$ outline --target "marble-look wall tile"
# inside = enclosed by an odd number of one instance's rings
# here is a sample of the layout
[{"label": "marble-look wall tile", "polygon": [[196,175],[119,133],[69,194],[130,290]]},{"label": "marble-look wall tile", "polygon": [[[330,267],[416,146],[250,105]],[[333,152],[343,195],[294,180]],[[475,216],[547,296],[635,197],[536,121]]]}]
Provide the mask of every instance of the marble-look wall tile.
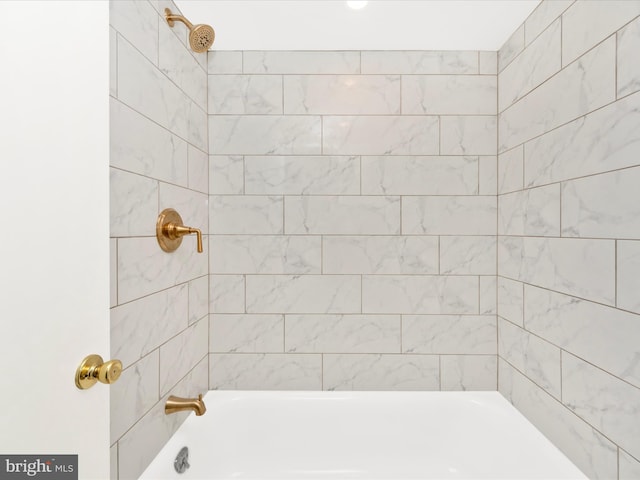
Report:
[{"label": "marble-look wall tile", "polygon": [[[182,43],[174,33],[173,29],[163,21],[159,29],[159,67],[162,72],[178,86],[202,109],[206,111],[207,103],[207,73],[190,52]],[[111,3],[118,3],[117,1]]]},{"label": "marble-look wall tile", "polygon": [[294,76],[284,76],[284,114],[314,114],[337,115],[374,114],[400,114],[400,75],[314,75]]},{"label": "marble-look wall tile", "polygon": [[380,390],[439,390],[439,357],[435,355],[371,355],[361,354],[339,355],[324,354],[323,359],[323,390],[365,390],[369,391]]},{"label": "marble-look wall tile", "polygon": [[247,313],[361,313],[361,281],[359,276],[349,275],[247,275],[246,285]]},{"label": "marble-look wall tile", "polygon": [[508,64],[509,65],[525,47],[525,26],[523,24],[516,30],[500,49],[498,52],[498,72],[502,72]]},{"label": "marble-look wall tile", "polygon": [[110,442],[114,443],[132,426],[152,408],[159,398],[159,350],[154,350],[151,354],[124,369],[118,381],[109,388],[110,400]]},{"label": "marble-look wall tile", "polygon": [[209,382],[211,389],[230,390],[322,390],[322,355],[317,354],[213,354],[210,357],[210,373]]},{"label": "marble-look wall tile", "polygon": [[203,318],[160,347],[160,394],[165,395],[188,373],[201,361],[208,351],[208,318]]},{"label": "marble-look wall tile", "polygon": [[187,142],[125,105],[114,99],[110,99],[110,165],[117,168],[165,181],[178,185],[186,186],[188,181]]},{"label": "marble-look wall tile", "polygon": [[441,390],[446,391],[493,391],[497,389],[497,357],[494,355],[444,355],[440,357],[441,367]]},{"label": "marble-look wall tile", "polygon": [[610,479],[617,478],[617,446],[598,431],[573,413],[559,402],[503,360],[499,359],[499,391],[572,461],[590,478],[599,479]]},{"label": "marble-look wall tile", "polygon": [[118,480],[118,448],[117,444],[110,447],[110,473],[109,480]]},{"label": "marble-look wall tile", "polygon": [[575,3],[563,13],[562,18],[563,27],[562,38],[562,56],[563,66],[567,65],[640,14],[640,1],[634,0],[610,0],[606,2],[594,2],[580,1]]},{"label": "marble-look wall tile", "polygon": [[640,366],[637,361],[640,351],[637,340],[640,333],[640,317],[634,314],[547,290],[527,285],[525,289],[525,325],[528,330],[544,338],[563,349],[588,361],[640,388]]},{"label": "marble-look wall tile", "polygon": [[615,305],[615,242],[610,240],[586,239],[517,237],[501,237],[498,243],[498,274],[517,280],[606,304]]},{"label": "marble-look wall tile", "polygon": [[208,187],[209,185],[209,158],[207,154],[199,149],[189,144],[188,153],[188,186],[192,189],[204,193],[209,193]]},{"label": "marble-look wall tile", "polygon": [[155,230],[154,221],[158,211],[158,182],[152,179],[113,168],[110,168],[110,235],[114,237],[153,235]]},{"label": "marble-look wall tile", "polygon": [[507,321],[500,318],[498,322],[498,351],[499,355],[556,398],[561,399],[561,372],[560,349],[548,342]]},{"label": "marble-look wall tile", "polygon": [[209,265],[210,273],[226,274],[233,273],[256,274],[321,274],[321,236],[294,236],[248,235],[244,236],[232,235],[210,236],[210,254]]},{"label": "marble-look wall tile", "polygon": [[213,154],[253,154],[257,155],[272,154],[289,154],[312,155],[321,153],[321,119],[317,116],[234,115],[219,116],[214,115],[209,117],[209,152]]},{"label": "marble-look wall tile", "polygon": [[522,283],[502,277],[498,277],[497,293],[498,297],[498,315],[508,320],[513,323],[524,327],[524,288]]},{"label": "marble-look wall tile", "polygon": [[203,151],[207,151],[207,128],[208,118],[205,109],[200,108],[196,103],[190,102],[188,106],[187,116],[188,122],[188,127],[187,140],[198,148]]},{"label": "marble-look wall tile", "polygon": [[560,209],[560,184],[554,184],[541,187],[519,191],[499,196],[498,201],[498,235],[506,235],[549,236],[560,236]]},{"label": "marble-look wall tile", "polygon": [[560,72],[499,115],[499,129],[500,133],[499,144],[501,152],[511,148],[611,102],[615,99],[615,38],[612,37],[583,56],[577,61]]},{"label": "marble-look wall tile", "polygon": [[445,116],[441,117],[441,142],[440,153],[444,155],[494,155],[498,152],[496,151],[497,127],[497,121],[495,116]]},{"label": "marble-look wall tile", "polygon": [[402,315],[402,348],[404,353],[443,354],[497,354],[496,337],[496,317],[492,315],[485,316],[473,315]]},{"label": "marble-look wall tile", "polygon": [[[437,116],[328,116],[323,118],[323,154],[347,155],[431,155],[439,153],[439,120]],[[478,154],[483,152],[470,152]]]},{"label": "marble-look wall tile", "polygon": [[346,274],[435,274],[439,273],[438,246],[438,237],[418,236],[324,236],[323,241],[323,273]]},{"label": "marble-look wall tile", "polygon": [[283,197],[279,196],[229,196],[215,195],[210,197],[210,233],[215,234],[283,234]]},{"label": "marble-look wall tile", "polygon": [[501,194],[523,189],[524,169],[524,146],[519,146],[515,148],[500,154],[498,157],[498,193]]},{"label": "marble-look wall tile", "polygon": [[479,156],[479,195],[496,195],[497,193],[498,178],[497,163],[497,156],[494,155],[490,156]]},{"label": "marble-look wall tile", "polygon": [[109,2],[109,22],[112,28],[116,30],[124,37],[149,60],[157,65],[158,61],[158,48],[159,16],[148,1],[118,0]]},{"label": "marble-look wall tile", "polygon": [[215,314],[210,316],[209,343],[209,352],[214,353],[259,353],[284,352],[284,316],[280,315],[231,315]]},{"label": "marble-look wall tile", "polygon": [[242,275],[209,275],[209,289],[210,313],[245,313],[245,277]]},{"label": "marble-look wall tile", "polygon": [[570,354],[562,352],[562,385],[563,403],[574,412],[634,456],[640,456],[640,421],[638,423],[640,399],[640,389],[630,385],[618,379]]},{"label": "marble-look wall tile", "polygon": [[640,238],[640,193],[638,186],[640,182],[640,168],[637,167],[569,181],[562,184],[562,235],[567,237],[616,238],[635,239]]},{"label": "marble-look wall tile", "polygon": [[640,462],[636,459],[623,450],[619,450],[619,480],[634,480],[640,477]]},{"label": "marble-look wall tile", "polygon": [[283,114],[283,82],[281,76],[269,75],[208,75],[208,115],[237,114]]},{"label": "marble-look wall tile", "polygon": [[561,69],[561,20],[557,19],[538,37],[511,63],[500,73],[500,87],[498,91],[498,110],[502,111],[514,103]]},{"label": "marble-look wall tile", "polygon": [[552,1],[542,1],[525,21],[525,44],[528,45],[534,40],[576,0],[554,0]]},{"label": "marble-look wall tile", "polygon": [[207,71],[209,75],[216,74],[238,74],[243,72],[243,51],[220,51],[213,50],[207,52],[207,58],[208,66]]},{"label": "marble-look wall tile", "polygon": [[209,275],[205,275],[189,282],[188,286],[189,308],[189,324],[192,324],[199,320],[208,314],[209,308]]},{"label": "marble-look wall tile", "polygon": [[212,195],[235,194],[240,195],[244,193],[244,156],[211,155],[209,158],[209,193]]},{"label": "marble-look wall tile", "polygon": [[496,273],[497,248],[496,235],[492,236],[440,236],[440,274],[448,274],[492,275]]},{"label": "marble-look wall tile", "polygon": [[640,297],[638,293],[640,290],[640,241],[618,241],[617,244],[617,307],[635,312],[640,314]]},{"label": "marble-look wall tile", "polygon": [[448,156],[366,156],[362,158],[362,193],[366,195],[474,195],[478,193],[478,180],[479,160],[477,156],[456,157]]},{"label": "marble-look wall tile", "polygon": [[243,51],[243,73],[256,74],[355,74],[360,73],[360,51]]},{"label": "marble-look wall tile", "polygon": [[[161,182],[159,190],[159,211],[169,208],[173,208],[178,211],[183,220],[184,224],[201,230],[204,235],[208,234],[209,230],[209,198],[207,194]],[[195,236],[191,237],[183,238],[183,245],[195,245]],[[152,216],[148,223],[154,224]]]},{"label": "marble-look wall tile", "polygon": [[497,52],[493,51],[479,51],[479,73],[489,75],[497,75]]},{"label": "marble-look wall tile", "polygon": [[482,315],[497,314],[497,280],[495,274],[490,276],[480,276],[480,308],[479,313]]},{"label": "marble-look wall tile", "polygon": [[356,195],[360,193],[360,158],[355,156],[246,156],[245,161],[245,194],[320,195]]},{"label": "marble-look wall tile", "polygon": [[[118,242],[118,298],[120,303],[127,302],[206,274],[207,270],[207,253],[198,253],[195,248],[181,248],[170,254],[161,250],[155,237],[120,238]],[[204,241],[205,252],[209,249]]]},{"label": "marble-look wall tile", "polygon": [[[163,398],[124,435],[118,442],[118,471],[120,479],[134,479],[139,477],[164,445],[188,416],[188,412],[181,412],[171,415],[167,415],[163,412],[168,395]],[[207,360],[205,357],[198,365],[175,386],[171,393],[183,397],[195,397],[199,394],[207,392]]]},{"label": "marble-look wall tile", "polygon": [[362,51],[362,74],[478,74],[478,53],[474,51]]},{"label": "marble-look wall tile", "polygon": [[400,197],[348,196],[287,196],[285,200],[285,233],[294,234],[400,234]]},{"label": "marble-look wall tile", "polygon": [[496,196],[415,196],[402,198],[402,234],[420,234],[469,235],[495,235],[496,229]]},{"label": "marble-look wall tile", "polygon": [[493,76],[451,75],[408,75],[402,77],[402,113],[407,114],[484,115],[496,115],[496,106],[497,78]]},{"label": "marble-look wall tile", "polygon": [[118,37],[118,96],[119,100],[166,128],[180,137],[186,139],[202,149],[206,149],[206,113],[199,107],[177,86],[122,37]]},{"label": "marble-look wall tile", "polygon": [[188,326],[188,310],[189,306],[188,287],[185,283],[177,286],[111,309],[110,316],[111,356],[121,360],[125,368],[147,355]]},{"label": "marble-look wall tile", "polygon": [[525,151],[525,186],[540,185],[637,165],[640,152],[640,136],[636,135],[640,127],[640,93],[637,93],[550,132],[526,144]]},{"label": "marble-look wall tile", "polygon": [[117,278],[117,239],[113,238],[110,238],[110,255],[109,259],[110,265],[110,307],[113,307],[117,305],[118,301],[117,295],[118,291]]},{"label": "marble-look wall tile", "polygon": [[400,315],[287,315],[285,333],[285,352],[292,353],[400,353],[401,340],[400,336],[401,326]]},{"label": "marble-look wall tile", "polygon": [[109,47],[109,92],[110,96],[117,97],[117,32],[110,25],[109,30],[109,35],[110,40]]},{"label": "marble-look wall tile", "polygon": [[479,286],[478,277],[466,276],[412,276],[373,275],[362,277],[362,307],[363,313],[416,314],[474,314],[478,312],[479,306],[478,292]]},{"label": "marble-look wall tile", "polygon": [[636,61],[637,53],[640,49],[640,17],[632,22],[617,33],[617,90],[618,98],[640,90],[640,64]]}]

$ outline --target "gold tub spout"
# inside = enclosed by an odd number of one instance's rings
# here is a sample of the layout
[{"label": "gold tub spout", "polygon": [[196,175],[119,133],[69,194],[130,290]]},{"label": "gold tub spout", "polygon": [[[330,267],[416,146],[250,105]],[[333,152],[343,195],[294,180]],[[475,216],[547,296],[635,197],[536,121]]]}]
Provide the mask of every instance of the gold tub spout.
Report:
[{"label": "gold tub spout", "polygon": [[206,407],[204,402],[202,399],[202,394],[200,394],[197,399],[193,398],[184,398],[173,396],[169,396],[165,405],[165,413],[166,415],[183,411],[194,411],[197,416],[202,416],[206,411]]}]

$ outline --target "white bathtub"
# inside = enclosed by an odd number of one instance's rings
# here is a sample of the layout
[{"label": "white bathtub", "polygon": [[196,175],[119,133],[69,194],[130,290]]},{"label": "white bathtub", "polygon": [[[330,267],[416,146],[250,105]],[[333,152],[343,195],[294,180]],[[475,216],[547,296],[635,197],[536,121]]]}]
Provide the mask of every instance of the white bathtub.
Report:
[{"label": "white bathtub", "polygon": [[[142,475],[141,479],[395,479],[586,479],[574,465],[497,392],[257,392],[211,391],[206,396],[207,413],[200,418],[192,414]],[[188,446],[190,469],[179,475],[173,467],[175,457],[183,446]]]}]

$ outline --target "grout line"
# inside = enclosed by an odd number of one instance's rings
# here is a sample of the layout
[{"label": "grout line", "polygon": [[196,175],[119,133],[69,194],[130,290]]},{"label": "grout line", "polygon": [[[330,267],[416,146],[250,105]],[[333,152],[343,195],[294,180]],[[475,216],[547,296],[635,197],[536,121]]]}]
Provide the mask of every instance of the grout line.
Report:
[{"label": "grout line", "polygon": [[560,401],[563,402],[563,389],[564,391],[563,384],[563,376],[564,378],[563,369],[563,349],[560,349],[560,397]]},{"label": "grout line", "polygon": [[618,244],[619,240],[616,238],[614,246],[614,303],[617,309],[618,307]]},{"label": "grout line", "polygon": [[563,70],[565,66],[563,63],[564,59],[563,60],[564,41],[563,36],[564,38],[564,19],[563,15],[559,15],[560,23],[560,68],[559,72]]},{"label": "grout line", "polygon": [[614,83],[615,95],[616,101],[618,98],[619,87],[618,82],[618,63],[619,63],[618,59],[619,37],[618,32],[621,30],[617,30],[615,34],[615,54],[614,59],[615,57],[614,70]]},{"label": "grout line", "polygon": [[324,251],[325,235],[321,235],[320,238],[320,274],[324,274]]}]

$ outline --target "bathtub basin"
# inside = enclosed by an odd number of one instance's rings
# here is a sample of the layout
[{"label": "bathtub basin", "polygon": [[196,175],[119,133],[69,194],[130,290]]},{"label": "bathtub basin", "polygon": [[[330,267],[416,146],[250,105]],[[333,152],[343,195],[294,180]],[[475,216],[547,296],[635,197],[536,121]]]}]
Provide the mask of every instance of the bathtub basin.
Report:
[{"label": "bathtub basin", "polygon": [[[140,477],[147,480],[172,479],[299,479],[586,479],[584,475],[504,398],[497,392],[266,392],[210,391],[205,397],[208,412],[202,417],[190,416]],[[188,446],[190,468],[180,475],[175,470],[172,463],[183,446]]]}]

